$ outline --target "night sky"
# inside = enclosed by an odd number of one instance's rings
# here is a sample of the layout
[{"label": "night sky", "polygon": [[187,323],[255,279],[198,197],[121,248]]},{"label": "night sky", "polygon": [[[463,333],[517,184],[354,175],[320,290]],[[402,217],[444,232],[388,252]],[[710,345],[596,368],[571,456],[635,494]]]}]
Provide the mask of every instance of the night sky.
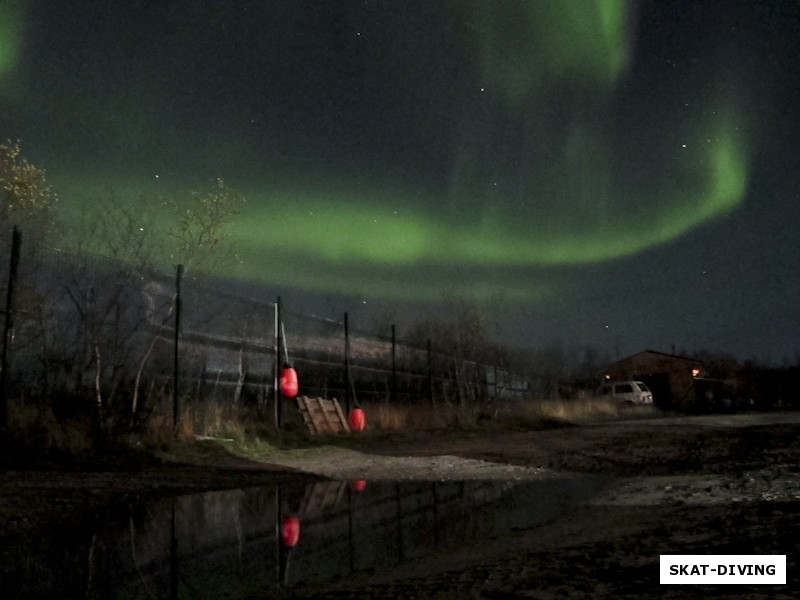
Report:
[{"label": "night sky", "polygon": [[488,308],[496,335],[520,346],[600,347],[615,357],[645,349],[725,352],[782,365],[800,355],[800,2],[778,1],[473,0],[243,1],[200,0],[46,1],[0,0],[0,138],[19,139],[26,157],[45,168],[65,214],[109,189],[131,204],[145,195],[178,195],[219,176],[248,199],[230,232],[242,259],[235,276],[264,283],[317,313],[342,307],[362,310],[364,320],[388,310],[410,321],[462,298]]}]

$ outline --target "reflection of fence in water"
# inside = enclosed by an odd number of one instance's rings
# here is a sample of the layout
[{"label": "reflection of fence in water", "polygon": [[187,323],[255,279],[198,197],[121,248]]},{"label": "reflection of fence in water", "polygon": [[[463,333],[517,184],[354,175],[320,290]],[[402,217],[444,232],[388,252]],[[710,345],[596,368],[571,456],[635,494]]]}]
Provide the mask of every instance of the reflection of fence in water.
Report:
[{"label": "reflection of fence in water", "polygon": [[[362,493],[339,481],[307,488],[298,482],[275,487],[212,492],[115,505],[60,526],[9,554],[4,562],[3,587],[14,597],[163,598],[241,597],[246,594],[268,596],[280,586],[325,583],[359,571],[373,572],[390,571],[401,563],[436,554],[441,556],[478,546],[487,540],[501,540],[516,528],[529,528],[552,520],[568,506],[585,502],[603,483],[575,477],[527,482],[368,482]],[[280,545],[282,518],[299,514],[301,524],[299,542],[292,550]]]},{"label": "reflection of fence in water", "polygon": [[470,545],[486,536],[487,512],[498,511],[497,502],[515,487],[515,482],[501,481],[488,482],[468,481],[455,483],[427,482],[406,482],[402,484],[366,484],[379,489],[363,495],[346,486],[338,504],[315,510],[307,510],[316,504],[308,499],[309,493],[321,492],[331,497],[330,487],[348,485],[340,482],[322,482],[308,489],[301,510],[304,536],[289,558],[290,564],[286,580],[291,583],[328,580],[345,573],[395,567],[401,563],[457,547]]},{"label": "reflection of fence in water", "polygon": [[[133,557],[118,561],[125,571],[113,574],[121,583],[118,597],[136,596],[139,587],[166,590],[177,569],[181,587],[205,589],[211,584],[219,594],[228,586],[244,585],[266,586],[327,581],[353,571],[389,568],[406,561],[463,544],[473,543],[481,538],[487,511],[514,488],[515,482],[471,482],[455,483],[427,482],[395,484],[368,483],[364,493],[355,492],[346,482],[318,482],[307,486],[303,492],[286,488],[221,491],[180,497],[174,500],[175,515],[173,531],[170,500],[154,503],[146,518],[115,543],[119,557]],[[299,514],[301,521],[300,543],[290,551],[278,548],[276,523],[287,514]],[[171,557],[174,530],[176,556]],[[280,495],[281,509],[275,505]]]}]

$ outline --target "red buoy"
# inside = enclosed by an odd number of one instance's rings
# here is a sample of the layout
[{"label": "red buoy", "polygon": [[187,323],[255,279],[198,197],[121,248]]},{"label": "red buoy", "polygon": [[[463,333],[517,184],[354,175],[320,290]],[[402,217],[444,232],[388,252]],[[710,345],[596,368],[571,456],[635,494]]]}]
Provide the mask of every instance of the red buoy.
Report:
[{"label": "red buoy", "polygon": [[351,431],[363,431],[366,426],[366,419],[364,410],[360,408],[354,408],[350,411],[349,418],[349,423]]},{"label": "red buoy", "polygon": [[353,490],[357,492],[361,492],[364,491],[367,485],[367,481],[365,480],[356,480],[351,482],[351,486]]},{"label": "red buoy", "polygon": [[298,543],[300,538],[300,518],[294,515],[289,515],[283,521],[281,527],[281,538],[283,545],[289,548],[295,547]]},{"label": "red buoy", "polygon": [[292,398],[296,397],[299,391],[299,384],[296,369],[286,364],[282,370],[280,381],[280,386],[282,394],[287,398]]}]

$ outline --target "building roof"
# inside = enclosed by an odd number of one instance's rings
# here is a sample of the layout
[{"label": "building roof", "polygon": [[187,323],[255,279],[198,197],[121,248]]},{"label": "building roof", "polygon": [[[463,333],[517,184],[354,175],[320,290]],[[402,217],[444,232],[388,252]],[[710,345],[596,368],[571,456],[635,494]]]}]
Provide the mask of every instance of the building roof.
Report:
[{"label": "building roof", "polygon": [[614,367],[622,363],[628,362],[636,357],[647,354],[652,355],[656,355],[674,360],[690,363],[702,366],[704,365],[703,361],[689,357],[672,354],[647,349],[618,360],[605,366],[602,371],[610,370]]}]

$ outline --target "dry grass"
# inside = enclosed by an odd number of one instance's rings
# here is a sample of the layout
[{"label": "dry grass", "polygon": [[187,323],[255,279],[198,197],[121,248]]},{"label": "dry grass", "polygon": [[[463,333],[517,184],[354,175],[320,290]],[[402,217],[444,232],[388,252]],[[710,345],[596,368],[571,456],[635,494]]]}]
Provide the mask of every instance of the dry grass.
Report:
[{"label": "dry grass", "polygon": [[508,405],[502,412],[503,421],[516,419],[526,422],[558,421],[570,423],[579,423],[616,418],[620,413],[619,406],[611,401],[600,401],[592,399],[578,399],[574,400],[546,400],[527,402]]},{"label": "dry grass", "polygon": [[[547,426],[563,423],[580,424],[620,418],[638,418],[651,415],[657,410],[652,407],[622,407],[611,402],[583,398],[572,400],[535,400],[460,407],[452,405],[366,403],[362,406],[366,415],[368,431],[379,432],[406,431],[427,431],[441,429],[473,429],[477,427],[493,427],[501,430]],[[177,442],[209,438],[230,443],[232,449],[247,454],[269,452],[281,447],[297,447],[309,442],[303,426],[288,425],[279,433],[263,417],[239,406],[210,401],[186,403],[181,411]],[[59,420],[49,408],[17,401],[9,403],[9,422],[13,452],[21,457],[90,457],[94,451],[97,433],[89,416]],[[113,445],[155,449],[175,448],[176,437],[173,428],[171,407],[165,401],[147,420],[143,428],[134,434],[122,426],[118,439],[109,440]]]},{"label": "dry grass", "polygon": [[147,447],[154,448],[168,448],[174,441],[174,434],[172,424],[172,417],[162,414],[157,414],[151,416],[145,423],[142,432],[136,436],[135,443],[140,443]]},{"label": "dry grass", "polygon": [[259,415],[255,409],[235,405],[231,403],[223,403],[209,400],[201,402],[191,402],[181,412],[178,439],[182,441],[192,441],[200,439],[209,439],[224,443],[228,447],[246,455],[258,454],[274,450],[273,442],[280,441],[285,437],[290,437],[288,430],[277,435],[270,421],[266,421],[263,414]]},{"label": "dry grass", "polygon": [[582,398],[573,400],[534,400],[494,404],[482,407],[477,405],[464,407],[441,405],[434,407],[426,405],[392,405],[381,403],[363,405],[367,419],[367,429],[382,431],[423,430],[449,428],[466,428],[475,427],[487,422],[514,427],[538,426],[556,423],[567,423],[580,424],[620,418],[638,418],[653,414],[654,407],[626,407],[610,401],[599,401],[592,398]]},{"label": "dry grass", "polygon": [[192,402],[181,411],[179,425],[178,438],[186,440],[201,437],[216,438],[240,442],[245,439],[247,432],[246,423],[247,419],[236,406],[219,402],[205,401],[203,402]]},{"label": "dry grass", "polygon": [[583,424],[618,419],[643,418],[654,415],[657,409],[652,406],[632,406],[620,404],[609,400],[598,400],[591,397],[584,397],[571,400],[541,400],[507,404],[499,407],[495,416],[498,421],[509,423],[516,423],[522,426],[553,423]]},{"label": "dry grass", "polygon": [[440,429],[450,427],[457,427],[472,426],[477,424],[481,411],[479,406],[460,407],[444,404],[432,407],[428,405],[392,405],[384,403],[365,403],[362,407],[365,411],[367,422],[367,428],[380,431],[419,430]]},{"label": "dry grass", "polygon": [[9,403],[8,420],[11,446],[14,451],[28,457],[46,457],[55,455],[68,456],[79,456],[88,454],[93,450],[92,433],[92,424],[89,418],[72,419],[59,421],[49,407],[43,407],[20,400],[13,400]]}]

